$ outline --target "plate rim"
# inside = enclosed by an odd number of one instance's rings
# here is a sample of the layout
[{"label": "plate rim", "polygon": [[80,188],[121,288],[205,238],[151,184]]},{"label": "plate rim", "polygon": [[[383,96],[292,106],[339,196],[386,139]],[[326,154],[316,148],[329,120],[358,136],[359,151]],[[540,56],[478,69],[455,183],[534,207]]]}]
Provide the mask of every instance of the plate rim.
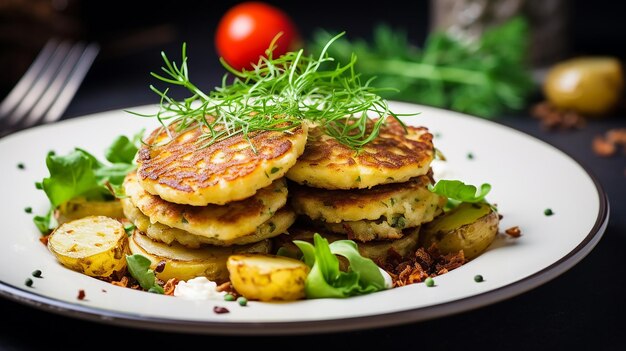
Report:
[{"label": "plate rim", "polygon": [[[17,287],[0,280],[0,296],[16,302],[48,312],[68,317],[118,326],[130,327],[140,329],[201,334],[226,335],[289,335],[300,334],[333,333],[385,327],[418,322],[461,313],[499,302],[524,293],[552,280],[569,270],[591,252],[603,236],[608,224],[610,206],[607,194],[592,171],[570,154],[545,141],[527,133],[495,121],[453,111],[432,107],[393,101],[393,103],[413,105],[459,115],[483,122],[488,122],[523,135],[548,146],[575,162],[593,182],[600,201],[595,223],[582,241],[568,253],[552,264],[531,275],[501,287],[461,299],[441,303],[424,307],[375,315],[311,321],[281,322],[227,322],[197,321],[154,317],[131,313],[125,313],[72,303],[49,297]],[[141,108],[155,105],[141,105],[128,108],[108,110],[60,121],[54,125],[76,122],[109,112]],[[51,126],[43,125],[23,132]],[[25,133],[19,132],[1,139]]]}]

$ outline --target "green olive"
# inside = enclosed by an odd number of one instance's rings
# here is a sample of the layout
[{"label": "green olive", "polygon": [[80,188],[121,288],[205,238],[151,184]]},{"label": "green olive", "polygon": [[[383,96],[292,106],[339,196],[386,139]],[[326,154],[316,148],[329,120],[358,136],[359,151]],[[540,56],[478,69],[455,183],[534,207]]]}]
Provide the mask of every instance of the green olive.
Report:
[{"label": "green olive", "polygon": [[611,57],[581,57],[564,61],[551,68],[543,85],[544,92],[548,100],[558,108],[571,109],[588,116],[601,116],[615,108],[621,96],[624,85],[623,71],[620,61]]}]

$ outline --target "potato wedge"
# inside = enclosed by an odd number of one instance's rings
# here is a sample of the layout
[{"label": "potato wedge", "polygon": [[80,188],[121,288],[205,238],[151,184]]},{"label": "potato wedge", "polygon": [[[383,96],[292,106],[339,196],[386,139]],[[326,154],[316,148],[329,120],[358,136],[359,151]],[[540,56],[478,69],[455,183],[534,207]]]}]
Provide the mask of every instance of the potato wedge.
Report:
[{"label": "potato wedge", "polygon": [[50,236],[48,242],[48,248],[63,265],[75,271],[96,277],[108,277],[117,272],[123,271],[126,267],[125,255],[128,251],[128,238],[123,226],[119,221],[105,216],[90,216],[61,224]]},{"label": "potato wedge", "polygon": [[226,262],[229,256],[236,253],[268,253],[271,249],[271,242],[266,240],[246,245],[237,245],[226,247],[208,246],[197,249],[191,249],[175,243],[170,245],[154,241],[136,229],[129,241],[130,250],[132,254],[140,254],[151,260],[151,268],[155,269],[158,263],[165,260],[165,269],[161,272],[156,272],[157,278],[166,281],[172,278],[176,278],[180,280],[186,280],[203,275],[208,279],[220,283],[228,280],[228,271],[226,267]]},{"label": "potato wedge", "polygon": [[309,267],[301,261],[289,258],[271,255],[249,254],[241,254],[228,257],[227,266],[231,282],[236,290],[245,297],[252,300],[269,301],[273,301],[280,300],[285,301],[301,299],[305,297],[305,282],[309,271]]},{"label": "potato wedge", "polygon": [[486,250],[496,237],[498,231],[499,219],[498,215],[488,204],[484,203],[473,204],[467,203],[463,203],[449,212],[437,218],[433,221],[423,226],[420,241],[422,246],[428,247],[435,242],[440,252],[444,254],[457,252],[462,249],[466,259],[470,260],[476,257]]},{"label": "potato wedge", "polygon": [[104,201],[88,201],[83,198],[75,198],[59,206],[55,214],[57,220],[59,224],[63,224],[72,220],[78,219],[90,216],[104,216],[114,218],[125,218],[120,200]]}]

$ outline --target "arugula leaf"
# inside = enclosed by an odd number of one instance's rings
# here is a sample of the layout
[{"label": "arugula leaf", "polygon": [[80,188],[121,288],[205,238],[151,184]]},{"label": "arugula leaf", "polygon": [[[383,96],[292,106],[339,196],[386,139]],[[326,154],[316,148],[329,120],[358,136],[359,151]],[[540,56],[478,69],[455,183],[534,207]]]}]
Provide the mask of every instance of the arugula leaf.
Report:
[{"label": "arugula leaf", "polygon": [[57,155],[53,153],[49,153],[46,158],[46,164],[50,175],[42,180],[41,187],[50,201],[51,209],[46,216],[36,216],[34,220],[37,227],[44,235],[56,226],[53,215],[54,209],[60,205],[79,196],[91,200],[104,200],[112,198],[111,194],[116,197],[122,197],[124,194],[122,186],[125,176],[136,167],[134,160],[143,130],[137,134],[131,140],[124,136],[117,137],[106,152],[106,158],[112,164],[106,164],[100,161],[94,156],[85,150],[78,148],[66,155]]},{"label": "arugula leaf", "polygon": [[[304,261],[311,269],[305,284],[305,290],[308,298],[341,298],[369,293],[385,289],[384,279],[379,268],[372,260],[362,257],[359,253],[355,242],[348,240],[341,240],[333,242],[329,246],[328,240],[315,233],[314,238],[314,245],[305,241],[294,240],[294,244],[302,251]],[[341,255],[349,261],[349,272],[342,272],[339,268],[339,261],[336,255]]]},{"label": "arugula leaf", "polygon": [[448,207],[455,207],[458,203],[463,202],[474,203],[483,202],[486,196],[491,191],[491,185],[487,183],[482,184],[479,191],[475,186],[466,184],[458,180],[439,180],[434,187],[429,188],[431,191],[440,195],[447,197],[449,202]]},{"label": "arugula leaf", "polygon": [[139,283],[141,287],[150,292],[158,293],[159,294],[163,294],[164,292],[163,288],[159,285],[158,285],[154,271],[149,268],[151,263],[149,259],[143,256],[138,254],[128,255],[126,257],[127,267],[129,272]]}]

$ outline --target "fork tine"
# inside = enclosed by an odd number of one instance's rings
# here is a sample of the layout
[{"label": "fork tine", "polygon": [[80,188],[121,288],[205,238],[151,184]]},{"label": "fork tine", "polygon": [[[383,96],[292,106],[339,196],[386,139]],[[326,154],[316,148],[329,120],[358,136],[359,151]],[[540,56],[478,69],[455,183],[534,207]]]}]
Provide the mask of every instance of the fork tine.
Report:
[{"label": "fork tine", "polygon": [[70,49],[70,45],[68,41],[64,41],[59,44],[45,66],[45,67],[36,78],[36,80],[17,106],[10,117],[8,118],[7,123],[10,126],[16,126],[32,108],[56,76],[60,67],[68,53]]},{"label": "fork tine", "polygon": [[70,75],[65,86],[44,117],[42,122],[47,123],[55,121],[59,119],[65,111],[71,101],[86,75],[99,52],[100,48],[96,43],[90,43],[85,49],[80,57],[77,66],[76,64]]},{"label": "fork tine", "polygon": [[33,62],[16,85],[0,104],[0,121],[7,117],[19,103],[26,94],[36,80],[37,77],[45,66],[58,44],[58,40],[53,38],[48,41],[39,53]]}]

